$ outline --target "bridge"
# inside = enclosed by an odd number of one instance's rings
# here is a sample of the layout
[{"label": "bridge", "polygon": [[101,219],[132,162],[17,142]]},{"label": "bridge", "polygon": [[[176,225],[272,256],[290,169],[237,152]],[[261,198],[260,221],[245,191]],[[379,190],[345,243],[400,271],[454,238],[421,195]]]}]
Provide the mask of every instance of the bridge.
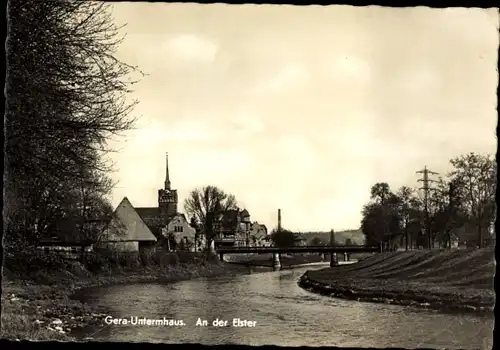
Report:
[{"label": "bridge", "polygon": [[281,266],[279,258],[279,253],[305,253],[309,252],[326,253],[330,253],[330,266],[336,266],[337,264],[336,253],[371,253],[380,252],[380,247],[374,246],[337,245],[333,245],[329,246],[297,246],[285,248],[286,247],[222,247],[216,248],[216,252],[219,254],[221,262],[223,259],[223,255],[226,254],[251,253],[262,254],[269,253],[273,253],[273,267],[278,268]]}]

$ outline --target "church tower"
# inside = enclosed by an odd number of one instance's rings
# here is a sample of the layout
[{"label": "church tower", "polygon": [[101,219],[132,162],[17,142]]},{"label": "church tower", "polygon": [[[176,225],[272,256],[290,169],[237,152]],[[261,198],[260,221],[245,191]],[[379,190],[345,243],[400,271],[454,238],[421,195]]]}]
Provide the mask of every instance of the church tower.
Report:
[{"label": "church tower", "polygon": [[162,225],[166,224],[171,218],[177,214],[177,209],[178,201],[177,190],[171,189],[171,184],[169,175],[168,152],[166,155],[166,176],[164,184],[164,189],[158,189],[158,205],[161,217]]}]

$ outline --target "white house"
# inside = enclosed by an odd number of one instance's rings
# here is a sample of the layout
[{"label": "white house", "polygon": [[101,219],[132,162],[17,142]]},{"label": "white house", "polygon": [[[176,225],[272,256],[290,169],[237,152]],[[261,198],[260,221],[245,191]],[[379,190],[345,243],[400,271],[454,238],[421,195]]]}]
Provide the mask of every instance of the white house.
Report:
[{"label": "white house", "polygon": [[187,219],[185,215],[181,213],[177,213],[168,223],[166,227],[162,231],[162,235],[167,239],[171,236],[173,236],[177,245],[177,247],[182,246],[187,247],[191,251],[198,251],[202,248],[204,243],[202,240],[203,237],[198,237],[198,240],[196,242],[196,229],[191,226]]},{"label": "white house", "polygon": [[249,233],[250,241],[250,245],[255,246],[265,246],[266,244],[266,239],[265,239],[268,235],[268,231],[266,226],[257,222],[255,222],[250,225]]}]

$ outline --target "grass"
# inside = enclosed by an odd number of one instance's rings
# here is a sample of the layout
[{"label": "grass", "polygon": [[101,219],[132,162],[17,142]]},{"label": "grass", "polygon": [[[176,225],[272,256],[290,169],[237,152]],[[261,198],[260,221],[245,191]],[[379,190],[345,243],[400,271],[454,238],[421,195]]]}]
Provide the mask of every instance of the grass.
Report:
[{"label": "grass", "polygon": [[49,341],[51,340],[68,341],[72,339],[66,334],[60,333],[56,330],[52,331],[43,325],[35,323],[29,316],[21,315],[7,311],[3,311],[1,316],[2,328],[0,332],[0,336],[2,339],[17,340],[24,340]]},{"label": "grass", "polygon": [[418,251],[380,253],[367,258],[355,264],[306,272],[299,283],[303,287],[312,291],[337,297],[366,301],[385,302],[407,305],[418,305],[435,308],[447,308],[476,311],[481,310],[492,310],[495,302],[494,279],[495,267],[494,252],[492,248],[470,250]]},{"label": "grass", "polygon": [[69,297],[81,288],[114,284],[146,282],[171,282],[200,277],[205,277],[236,273],[241,273],[242,269],[236,266],[232,266],[215,261],[210,263],[205,261],[198,263],[189,263],[160,266],[144,266],[133,268],[118,268],[95,274],[90,273],[81,266],[63,271],[39,271],[33,278],[6,278],[5,273],[2,283],[2,293],[1,300],[2,308],[0,338],[14,340],[30,340],[41,341],[45,340],[76,341],[69,333],[73,329],[95,323],[100,323],[107,310],[92,309],[87,305]]}]

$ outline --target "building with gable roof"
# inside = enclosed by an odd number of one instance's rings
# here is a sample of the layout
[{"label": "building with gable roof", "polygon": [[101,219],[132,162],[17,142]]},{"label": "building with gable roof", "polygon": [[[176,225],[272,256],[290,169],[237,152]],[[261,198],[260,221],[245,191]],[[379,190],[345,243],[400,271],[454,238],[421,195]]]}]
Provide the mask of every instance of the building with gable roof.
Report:
[{"label": "building with gable roof", "polygon": [[[139,250],[143,247],[154,245],[160,245],[169,250],[180,249],[198,251],[204,248],[206,242],[203,236],[198,234],[195,225],[189,222],[185,214],[178,212],[178,197],[177,190],[172,188],[170,179],[168,157],[167,153],[166,162],[164,188],[158,190],[158,205],[154,207],[134,207],[126,197],[122,201],[115,211],[115,216],[107,228],[105,241],[107,246],[114,246],[121,250]],[[214,242],[216,246],[226,245],[237,246],[259,245],[267,232],[267,228],[263,225],[250,221],[250,215],[247,209],[241,209],[224,210],[220,209],[215,213],[214,228],[216,235]]]},{"label": "building with gable roof", "polygon": [[104,230],[103,236],[98,245],[99,248],[110,248],[117,251],[126,251],[130,252],[142,250],[147,247],[151,247],[156,244],[157,239],[143,220],[138,214],[126,196],[120,203],[115,210],[112,218]]},{"label": "building with gable roof", "polygon": [[268,245],[269,241],[269,236],[267,228],[264,224],[260,224],[257,222],[253,222],[250,227],[250,233],[249,231],[250,241],[250,245],[255,246],[264,246]]},{"label": "building with gable roof", "polygon": [[242,210],[238,209],[233,209],[229,210],[222,210],[216,213],[214,220],[215,246],[249,246],[251,241],[250,233],[252,224],[250,220],[250,213],[245,209]]},{"label": "building with gable roof", "polygon": [[[166,169],[164,188],[158,190],[158,205],[154,207],[134,207],[126,197],[122,201],[115,211],[117,218],[112,219],[106,233],[106,244],[115,246],[122,250],[140,250],[141,246],[147,245],[142,238],[149,237],[149,242],[154,242],[155,245],[159,244],[172,249],[176,246],[183,245],[190,247],[200,246],[195,244],[196,234],[195,228],[191,226],[184,213],[178,213],[178,195],[176,189],[172,189],[169,173],[168,153],[166,156]],[[114,226],[120,226],[120,230],[113,227]],[[182,240],[184,244],[180,244]]]}]

